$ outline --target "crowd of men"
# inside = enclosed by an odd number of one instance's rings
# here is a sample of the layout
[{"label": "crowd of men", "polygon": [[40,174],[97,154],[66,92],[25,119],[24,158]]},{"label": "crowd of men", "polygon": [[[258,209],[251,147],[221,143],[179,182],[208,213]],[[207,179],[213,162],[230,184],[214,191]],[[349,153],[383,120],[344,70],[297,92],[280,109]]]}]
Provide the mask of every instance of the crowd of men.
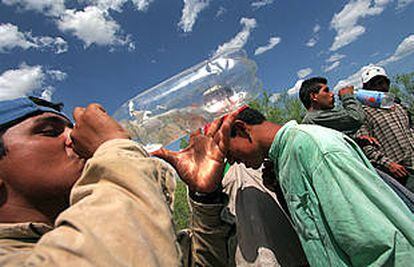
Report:
[{"label": "crowd of men", "polygon": [[[187,148],[178,152],[161,149],[150,155],[136,142],[129,140],[128,133],[96,103],[73,111],[74,125],[61,110],[61,105],[30,97],[0,101],[0,266],[411,266],[414,261],[413,167],[414,138],[407,112],[398,102],[389,110],[362,105],[354,98],[352,86],[338,91],[343,106],[334,107],[334,96],[324,78],[317,77],[304,81],[299,96],[308,111],[302,125],[292,121],[282,126],[269,121],[259,112],[248,107],[217,120],[203,133],[199,131],[192,134]],[[191,210],[189,230],[176,234],[172,217],[175,181],[177,176],[188,185]],[[371,67],[362,74],[363,89],[385,92],[389,90],[390,81],[382,67]],[[233,165],[225,172],[226,164]]]}]

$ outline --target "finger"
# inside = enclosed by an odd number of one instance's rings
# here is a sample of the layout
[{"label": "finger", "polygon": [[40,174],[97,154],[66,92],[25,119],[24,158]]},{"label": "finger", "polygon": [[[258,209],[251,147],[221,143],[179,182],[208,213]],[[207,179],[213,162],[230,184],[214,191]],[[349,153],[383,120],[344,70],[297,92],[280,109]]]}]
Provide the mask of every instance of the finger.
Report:
[{"label": "finger", "polygon": [[85,111],[85,108],[81,107],[76,107],[73,112],[73,117],[75,121],[75,122],[79,122]]},{"label": "finger", "polygon": [[160,149],[150,153],[153,156],[161,158],[165,160],[175,167],[177,167],[176,166],[178,159],[178,152],[174,152],[163,148]]},{"label": "finger", "polygon": [[207,132],[205,134],[206,136],[213,137],[217,132],[220,128],[223,122],[224,118],[225,117],[220,117],[222,118],[217,119],[212,122],[208,128]]},{"label": "finger", "polygon": [[88,109],[98,110],[103,112],[106,113],[106,111],[103,107],[103,106],[97,103],[93,103],[89,105],[88,104]]},{"label": "finger", "polygon": [[405,176],[404,172],[401,168],[397,168],[396,171],[398,176],[400,177],[404,177]]},{"label": "finger", "polygon": [[396,173],[397,177],[401,178],[405,176],[404,175],[400,170],[397,170]]},{"label": "finger", "polygon": [[375,138],[374,137],[370,137],[370,141],[374,144],[378,146],[380,145],[379,141]]},{"label": "finger", "polygon": [[89,153],[80,145],[79,144],[77,137],[77,132],[75,131],[73,131],[70,137],[73,145],[73,149],[77,155],[78,155],[82,158],[88,159],[89,157]]},{"label": "finger", "polygon": [[407,176],[408,174],[407,170],[403,167],[401,167],[401,171],[404,176]]},{"label": "finger", "polygon": [[216,142],[223,153],[226,153],[229,147],[230,140],[231,136],[231,128],[233,124],[241,110],[239,110],[228,114],[230,115],[226,117],[219,130],[218,135],[215,139]]}]

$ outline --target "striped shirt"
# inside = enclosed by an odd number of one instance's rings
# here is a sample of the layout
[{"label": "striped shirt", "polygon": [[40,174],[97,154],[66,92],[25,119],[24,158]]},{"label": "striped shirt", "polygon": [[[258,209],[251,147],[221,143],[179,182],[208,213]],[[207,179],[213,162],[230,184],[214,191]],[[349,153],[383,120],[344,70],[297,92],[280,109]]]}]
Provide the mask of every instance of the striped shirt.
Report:
[{"label": "striped shirt", "polygon": [[394,108],[390,109],[383,109],[370,107],[364,105],[363,107],[366,117],[365,123],[361,127],[356,134],[356,136],[366,135],[374,137],[379,140],[380,146],[366,145],[363,150],[371,162],[388,169],[390,162],[395,162],[407,167],[414,167],[414,131],[410,128],[408,115],[401,105],[395,104]]}]

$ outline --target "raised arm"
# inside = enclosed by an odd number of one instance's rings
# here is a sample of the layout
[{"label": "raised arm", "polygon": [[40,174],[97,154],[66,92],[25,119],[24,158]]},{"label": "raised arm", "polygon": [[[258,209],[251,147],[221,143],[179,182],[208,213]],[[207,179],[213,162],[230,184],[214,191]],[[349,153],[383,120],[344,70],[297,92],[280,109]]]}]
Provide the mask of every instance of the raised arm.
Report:
[{"label": "raised arm", "polygon": [[25,262],[26,266],[179,266],[180,262],[171,214],[167,204],[174,184],[173,176],[168,167],[157,159],[150,158],[140,145],[127,139],[128,135],[113,119],[109,117],[99,105],[91,105],[85,109],[77,109],[74,114],[76,125],[72,133],[72,137],[76,150],[85,157],[89,158],[82,175],[72,190],[70,198],[70,207],[57,218],[54,229],[43,236]]}]

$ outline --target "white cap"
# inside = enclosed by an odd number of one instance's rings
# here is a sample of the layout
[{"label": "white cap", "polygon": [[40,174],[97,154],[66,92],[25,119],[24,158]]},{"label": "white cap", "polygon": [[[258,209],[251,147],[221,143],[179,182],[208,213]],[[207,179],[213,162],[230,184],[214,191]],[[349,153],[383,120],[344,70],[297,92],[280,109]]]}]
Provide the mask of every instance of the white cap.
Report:
[{"label": "white cap", "polygon": [[362,83],[364,84],[368,82],[373,78],[377,76],[384,76],[388,78],[385,69],[379,66],[372,65],[363,70],[363,71],[361,75]]}]

